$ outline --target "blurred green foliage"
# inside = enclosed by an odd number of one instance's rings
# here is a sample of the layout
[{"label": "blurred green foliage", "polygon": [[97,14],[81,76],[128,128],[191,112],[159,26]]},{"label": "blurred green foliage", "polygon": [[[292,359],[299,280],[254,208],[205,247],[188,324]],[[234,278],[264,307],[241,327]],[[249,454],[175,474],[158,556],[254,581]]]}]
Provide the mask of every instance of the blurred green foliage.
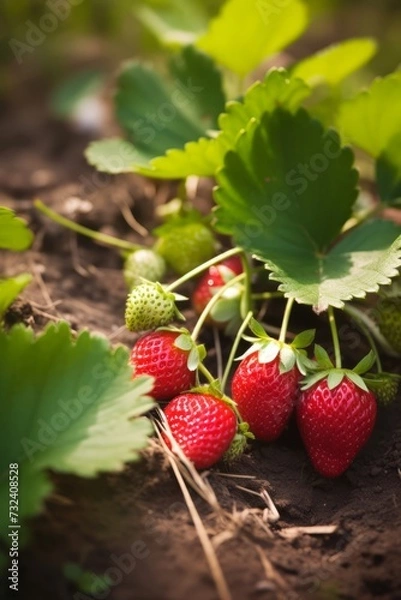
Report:
[{"label": "blurred green foliage", "polygon": [[[45,77],[58,80],[78,67],[89,68],[103,66],[112,71],[122,59],[151,56],[154,62],[166,52],[152,35],[135,16],[135,9],[144,5],[164,12],[174,0],[80,0],[0,0],[0,82],[0,86],[7,87],[7,78],[15,79],[22,72],[28,72],[31,77],[41,73]],[[304,37],[294,48],[296,57],[301,58],[332,42],[355,36],[372,36],[378,38],[381,50],[373,63],[373,74],[384,74],[396,68],[401,62],[401,49],[399,43],[401,31],[401,2],[396,0],[307,0],[312,16],[312,25]],[[200,4],[202,10],[212,18],[218,11],[224,0],[188,0],[188,9]],[[37,43],[33,45],[27,39],[36,39]]]}]

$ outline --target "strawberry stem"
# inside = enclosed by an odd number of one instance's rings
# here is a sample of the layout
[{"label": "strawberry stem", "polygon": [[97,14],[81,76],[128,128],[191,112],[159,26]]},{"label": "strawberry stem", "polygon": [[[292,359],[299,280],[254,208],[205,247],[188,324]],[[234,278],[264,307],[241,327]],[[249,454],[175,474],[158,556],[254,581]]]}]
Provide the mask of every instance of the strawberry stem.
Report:
[{"label": "strawberry stem", "polygon": [[291,313],[295,299],[293,298],[289,298],[286,305],[285,311],[283,317],[280,333],[278,341],[284,343],[285,341]]},{"label": "strawberry stem", "polygon": [[251,283],[252,271],[247,257],[244,252],[241,257],[242,267],[245,274],[245,293],[242,295],[240,309],[242,319],[252,310],[252,304],[253,304],[251,292]]},{"label": "strawberry stem", "polygon": [[203,263],[197,267],[188,272],[165,288],[168,292],[174,290],[181,285],[187,281],[200,274],[207,269],[212,266],[232,256],[234,256],[243,252],[241,248],[235,247]]},{"label": "strawberry stem", "polygon": [[205,366],[201,361],[198,366],[198,370],[203,374],[206,379],[210,384],[214,384],[215,383],[215,379],[208,369]]},{"label": "strawberry stem", "polygon": [[225,389],[230,371],[241,339],[243,334],[249,323],[253,315],[252,311],[249,311],[239,329],[231,348],[230,352],[225,368],[221,381],[221,386],[224,393]]},{"label": "strawberry stem", "polygon": [[204,309],[200,315],[198,320],[192,332],[191,336],[194,342],[195,342],[205,322],[211,311],[215,305],[228,289],[240,281],[245,278],[245,273],[241,273],[229,281],[216,292],[207,304]]},{"label": "strawberry stem", "polygon": [[335,319],[334,310],[332,306],[329,306],[328,311],[328,315],[330,327],[332,335],[334,349],[335,357],[335,369],[341,369],[342,365],[341,353],[338,332]]},{"label": "strawberry stem", "polygon": [[132,252],[143,248],[143,246],[126,241],[88,228],[78,224],[71,220],[59,214],[48,207],[38,199],[34,201],[34,206],[41,212],[55,222],[77,233],[93,239],[97,242],[125,250],[128,250]]},{"label": "strawberry stem", "polygon": [[253,300],[266,300],[278,298],[282,298],[284,297],[282,292],[274,291],[274,292],[253,293],[251,296]]},{"label": "strawberry stem", "polygon": [[377,368],[377,373],[382,373],[383,369],[380,357],[378,350],[377,345],[371,332],[369,326],[361,316],[365,314],[354,307],[350,307],[346,305],[344,308],[344,312],[346,312],[355,322],[357,326],[362,332],[365,336],[369,343],[372,350],[375,355],[375,360]]}]

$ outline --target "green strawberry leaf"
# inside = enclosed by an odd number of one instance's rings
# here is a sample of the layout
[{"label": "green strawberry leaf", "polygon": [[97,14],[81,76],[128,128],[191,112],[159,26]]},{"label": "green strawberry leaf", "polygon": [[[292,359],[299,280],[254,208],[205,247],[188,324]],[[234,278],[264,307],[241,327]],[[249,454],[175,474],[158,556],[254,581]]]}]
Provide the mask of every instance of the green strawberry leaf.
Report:
[{"label": "green strawberry leaf", "polygon": [[332,370],[328,373],[327,382],[328,388],[331,390],[335,389],[342,381],[344,378],[344,372],[337,370]]},{"label": "green strawberry leaf", "polygon": [[143,174],[154,177],[167,179],[184,178],[190,175],[207,176],[213,176],[218,168],[222,166],[226,152],[234,147],[239,134],[249,123],[253,119],[260,119],[265,112],[271,112],[278,107],[284,108],[291,112],[296,111],[304,100],[310,93],[310,88],[300,79],[290,78],[284,69],[271,69],[262,81],[256,82],[248,89],[243,99],[238,101],[231,101],[226,104],[225,112],[219,118],[219,125],[220,131],[214,139],[201,138],[195,142],[188,142],[183,149],[169,149],[164,156],[157,157],[151,161],[150,168],[138,170]]},{"label": "green strawberry leaf", "polygon": [[85,156],[89,164],[93,166],[99,171],[113,174],[133,172],[141,166],[145,168],[149,163],[151,156],[146,153],[146,150],[139,151],[132,143],[120,138],[110,138],[91,142],[85,151]]},{"label": "green strawberry leaf", "polygon": [[245,76],[262,62],[267,57],[277,52],[288,45],[302,34],[308,23],[307,11],[304,3],[299,0],[288,0],[279,3],[275,0],[227,0],[217,17],[212,20],[206,33],[198,39],[196,43],[199,48],[211,56],[220,64],[241,76]]},{"label": "green strawberry leaf", "polygon": [[275,340],[271,340],[271,341],[263,344],[261,348],[258,352],[258,363],[264,364],[272,362],[279,354],[281,349],[281,345]]},{"label": "green strawberry leaf", "polygon": [[182,85],[181,81],[176,81],[170,90],[164,83],[160,75],[151,68],[140,63],[130,62],[123,68],[118,79],[117,90],[115,101],[117,118],[120,124],[127,134],[129,139],[141,153],[153,157],[163,154],[168,148],[183,147],[186,142],[196,139],[205,133],[205,127],[198,117],[201,107],[199,103],[204,96],[198,94],[204,90],[190,82],[190,87]]},{"label": "green strawberry leaf", "polygon": [[252,317],[249,323],[249,327],[252,332],[256,336],[260,338],[265,338],[267,337],[267,333],[263,327],[256,319]]},{"label": "green strawberry leaf", "polygon": [[[52,487],[46,471],[50,469],[86,477],[95,477],[99,472],[122,469],[125,462],[138,459],[140,450],[145,447],[152,428],[149,420],[140,416],[155,405],[147,395],[152,389],[152,378],[142,376],[133,381],[131,369],[128,364],[128,351],[122,347],[112,350],[106,339],[84,331],[73,341],[68,324],[62,322],[48,326],[44,333],[36,338],[30,329],[18,324],[8,333],[0,332],[0,386],[3,394],[0,412],[3,431],[0,443],[0,510],[7,515],[8,497],[8,469],[10,463],[18,463],[20,476],[19,487],[20,498],[19,517],[23,519],[38,512]],[[0,536],[6,539],[7,529],[3,520]]]},{"label": "green strawberry leaf", "polygon": [[310,86],[314,86],[326,83],[332,86],[338,85],[341,81],[360,68],[370,60],[377,50],[377,43],[371,38],[353,38],[327,47],[315,54],[307,58],[296,64],[291,74],[306,81]]},{"label": "green strawberry leaf", "polygon": [[353,155],[349,148],[341,148],[337,134],[332,131],[326,131],[302,109],[294,115],[277,108],[273,113],[265,113],[260,122],[252,122],[238,139],[235,150],[227,153],[224,167],[217,175],[218,187],[215,192],[215,199],[218,206],[216,213],[216,228],[225,234],[232,235],[236,244],[266,263],[272,280],[280,282],[279,290],[301,303],[312,305],[317,312],[325,311],[330,305],[342,308],[345,301],[355,297],[363,298],[367,292],[376,292],[380,285],[388,284],[401,264],[400,243],[400,228],[387,221],[368,222],[347,232],[339,242],[337,239],[345,223],[351,215],[356,196],[357,174],[353,167]]},{"label": "green strawberry leaf", "polygon": [[167,2],[159,3],[154,8],[147,3],[134,6],[135,15],[138,19],[147,29],[151,31],[161,44],[170,47],[177,47],[192,44],[207,26],[207,16],[201,3],[195,0],[188,1],[186,0],[168,0]]},{"label": "green strawberry leaf", "polygon": [[183,49],[181,53],[175,55],[171,61],[170,67],[171,73],[176,83],[181,85],[183,89],[193,89],[197,88],[194,108],[197,112],[197,117],[199,121],[204,123],[206,128],[213,128],[217,127],[218,117],[224,110],[226,98],[223,89],[223,85],[221,73],[216,67],[212,59],[192,46],[189,46]]},{"label": "green strawberry leaf", "polygon": [[117,138],[92,142],[86,150],[86,157],[89,163],[104,172],[118,173],[139,171],[145,175],[154,176],[151,161],[156,157],[164,155],[166,151],[176,152],[183,148],[186,143],[198,139],[217,124],[217,117],[224,108],[225,97],[222,87],[222,77],[211,59],[194,48],[189,46],[172,59],[170,67],[173,81],[169,85],[151,68],[135,62],[126,63],[119,77],[115,101],[117,118],[128,137],[127,141]]},{"label": "green strawberry leaf", "polygon": [[4,249],[16,251],[22,251],[28,249],[33,240],[33,234],[28,228],[26,222],[22,219],[16,216],[13,210],[0,206],[0,249]]},{"label": "green strawberry leaf", "polygon": [[376,163],[376,179],[379,195],[382,202],[391,205],[399,205],[401,197],[401,133],[393,137],[388,143],[387,147],[383,151],[377,158]]},{"label": "green strawberry leaf", "polygon": [[304,391],[308,389],[320,381],[326,378],[328,374],[327,370],[323,371],[320,371],[311,375],[309,375],[302,381],[301,390]]},{"label": "green strawberry leaf", "polygon": [[210,313],[211,316],[215,321],[223,323],[229,321],[235,317],[239,314],[239,308],[241,292],[239,288],[235,289],[231,288],[234,292],[233,296],[229,298],[221,297],[213,307]]},{"label": "green strawberry leaf", "polygon": [[334,365],[333,364],[326,350],[321,346],[317,344],[316,344],[314,348],[314,352],[319,368],[325,370],[332,369]]},{"label": "green strawberry leaf", "polygon": [[188,333],[183,333],[176,338],[174,342],[174,346],[184,351],[190,351],[193,347],[194,343],[188,331]]},{"label": "green strawberry leaf", "polygon": [[280,351],[280,362],[279,369],[281,374],[289,372],[293,368],[296,363],[296,353],[291,347],[287,345],[283,345]]},{"label": "green strawberry leaf", "polygon": [[346,371],[346,376],[356,385],[361,389],[367,392],[369,391],[369,390],[366,384],[360,375],[352,371]]},{"label": "green strawberry leaf", "polygon": [[18,296],[32,280],[32,276],[29,274],[21,274],[15,277],[4,279],[0,279],[0,319]]},{"label": "green strawberry leaf", "polygon": [[369,90],[362,91],[353,98],[345,102],[340,110],[338,118],[338,125],[345,138],[376,158],[380,156],[388,147],[393,137],[399,134],[401,129],[401,70],[382,78],[378,78],[374,80]]},{"label": "green strawberry leaf", "polygon": [[291,346],[295,348],[300,349],[306,348],[311,345],[315,337],[316,331],[315,329],[309,329],[311,330],[306,330],[297,335],[292,342]]},{"label": "green strawberry leaf", "polygon": [[369,371],[376,361],[376,357],[375,353],[371,350],[354,368],[353,370],[356,374],[361,375]]}]

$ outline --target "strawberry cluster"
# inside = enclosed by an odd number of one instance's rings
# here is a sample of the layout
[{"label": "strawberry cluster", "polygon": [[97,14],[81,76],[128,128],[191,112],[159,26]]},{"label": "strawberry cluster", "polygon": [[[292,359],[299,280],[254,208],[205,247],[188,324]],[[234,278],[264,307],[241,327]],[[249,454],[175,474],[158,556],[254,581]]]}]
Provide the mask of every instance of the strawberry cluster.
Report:
[{"label": "strawberry cluster", "polygon": [[[144,374],[154,377],[153,398],[165,405],[164,412],[169,431],[165,435],[166,442],[173,450],[179,446],[183,454],[199,469],[209,468],[223,458],[231,459],[241,454],[250,438],[271,443],[281,435],[294,415],[309,457],[316,470],[325,477],[337,477],[347,469],[371,435],[376,420],[377,408],[376,396],[382,395],[387,403],[395,393],[399,381],[387,376],[367,374],[375,359],[372,352],[352,370],[342,368],[336,359],[335,367],[324,348],[316,345],[314,357],[309,359],[306,349],[313,342],[314,330],[303,331],[290,343],[285,342],[286,325],[282,327],[279,339],[273,339],[249,313],[246,321],[241,311],[246,290],[244,283],[246,258],[234,254],[205,268],[194,289],[191,300],[199,319],[192,333],[172,326],[173,321],[182,317],[176,307],[176,301],[184,298],[172,293],[175,284],[165,287],[158,283],[144,282],[135,286],[128,297],[126,312],[126,326],[134,332],[149,330],[138,339],[132,350],[131,359],[134,377]],[[237,343],[242,338],[250,342],[250,347],[241,358],[232,378],[230,398],[224,392],[225,382],[216,381],[203,364],[206,353],[204,346],[195,341],[204,323],[226,330],[233,326],[237,331]],[[247,326],[253,332],[253,337],[242,335]],[[195,274],[203,270],[196,267]]]}]

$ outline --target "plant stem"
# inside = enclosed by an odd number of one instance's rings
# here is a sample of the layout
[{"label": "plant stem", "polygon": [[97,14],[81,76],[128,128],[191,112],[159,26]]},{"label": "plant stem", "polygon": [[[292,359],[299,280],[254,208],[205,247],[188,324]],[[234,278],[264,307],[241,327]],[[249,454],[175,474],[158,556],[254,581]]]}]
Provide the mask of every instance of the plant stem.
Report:
[{"label": "plant stem", "polygon": [[280,342],[284,343],[285,341],[290,318],[292,309],[295,299],[293,298],[289,298],[287,302],[287,303],[283,317],[280,333],[279,338],[279,342]]},{"label": "plant stem", "polygon": [[194,342],[196,341],[201,329],[210,313],[213,308],[228,289],[245,278],[245,273],[241,273],[229,281],[216,292],[207,304],[199,317],[197,322],[192,332],[191,336]]},{"label": "plant stem", "polygon": [[334,310],[332,306],[329,306],[328,311],[329,322],[332,335],[333,342],[335,355],[335,369],[341,369],[342,365],[341,353],[338,332],[337,328],[334,314]]},{"label": "plant stem", "polygon": [[241,257],[241,259],[244,275],[245,273],[245,288],[244,293],[241,299],[241,303],[240,307],[241,317],[244,318],[252,308],[251,282],[252,272],[248,259],[248,258],[244,252]]},{"label": "plant stem", "polygon": [[205,366],[201,361],[198,366],[198,370],[202,373],[210,384],[213,384],[215,381],[215,379],[208,369]]},{"label": "plant stem", "polygon": [[265,292],[261,293],[257,293],[251,294],[251,298],[254,300],[267,300],[277,298],[282,298],[284,297],[282,292]]},{"label": "plant stem", "polygon": [[34,205],[37,209],[55,222],[77,233],[93,239],[97,242],[125,250],[128,250],[132,252],[142,248],[143,246],[136,244],[99,232],[93,230],[78,224],[71,220],[57,213],[48,207],[42,202],[39,200],[35,200]]},{"label": "plant stem", "polygon": [[383,370],[381,361],[377,346],[377,345],[371,332],[369,326],[365,321],[361,315],[365,316],[363,312],[353,307],[348,307],[347,304],[344,308],[344,312],[348,314],[355,322],[358,328],[360,329],[367,339],[375,355],[375,359],[378,373],[381,373]]},{"label": "plant stem", "polygon": [[222,392],[224,392],[232,365],[234,360],[235,355],[237,351],[242,335],[247,327],[249,322],[253,315],[252,311],[249,311],[240,327],[233,343],[231,349],[225,368],[221,381]]},{"label": "plant stem", "polygon": [[241,248],[236,247],[225,252],[203,263],[176,280],[168,286],[166,288],[167,291],[172,291],[187,281],[198,275],[210,267],[230,257],[242,252]]}]

